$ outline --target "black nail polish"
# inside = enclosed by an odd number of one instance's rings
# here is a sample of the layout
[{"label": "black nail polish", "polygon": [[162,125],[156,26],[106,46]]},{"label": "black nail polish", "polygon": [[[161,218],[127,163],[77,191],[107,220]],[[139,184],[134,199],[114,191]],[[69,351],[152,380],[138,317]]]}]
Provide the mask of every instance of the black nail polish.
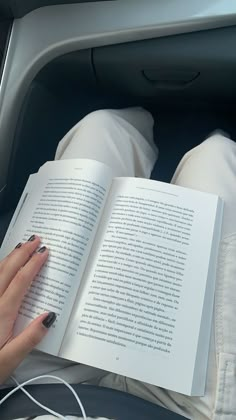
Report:
[{"label": "black nail polish", "polygon": [[39,248],[37,252],[39,253],[43,253],[46,249],[46,247],[44,246],[40,248]]},{"label": "black nail polish", "polygon": [[36,236],[34,235],[33,235],[29,237],[28,242],[31,242],[35,240]]},{"label": "black nail polish", "polygon": [[20,248],[22,245],[22,243],[21,242],[17,244],[15,248],[16,249]]},{"label": "black nail polish", "polygon": [[56,313],[52,312],[49,312],[48,316],[43,320],[42,324],[48,329],[52,326],[55,321],[57,316],[56,317]]}]

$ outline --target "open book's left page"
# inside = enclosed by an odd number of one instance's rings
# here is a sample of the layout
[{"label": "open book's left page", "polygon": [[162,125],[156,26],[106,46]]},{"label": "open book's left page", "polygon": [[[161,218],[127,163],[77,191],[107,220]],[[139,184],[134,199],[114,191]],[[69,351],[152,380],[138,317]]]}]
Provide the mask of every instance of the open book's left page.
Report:
[{"label": "open book's left page", "polygon": [[34,318],[45,311],[55,311],[58,317],[51,332],[37,348],[52,354],[57,354],[65,331],[88,257],[112,180],[112,170],[103,164],[91,160],[77,159],[52,162],[48,162],[39,170],[38,174],[31,176],[23,193],[5,238],[1,251],[1,257],[7,255],[15,246],[19,242],[27,241],[32,234],[38,234],[50,251],[48,260],[34,281],[22,304],[15,328],[15,334],[19,333]]}]

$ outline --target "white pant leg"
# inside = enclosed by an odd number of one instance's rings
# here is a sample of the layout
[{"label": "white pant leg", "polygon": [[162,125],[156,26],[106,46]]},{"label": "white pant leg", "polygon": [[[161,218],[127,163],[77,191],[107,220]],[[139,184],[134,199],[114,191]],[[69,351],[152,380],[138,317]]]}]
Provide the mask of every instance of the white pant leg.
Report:
[{"label": "white pant leg", "polygon": [[224,211],[221,247],[218,266],[213,325],[212,326],[212,337],[210,351],[206,393],[205,397],[193,400],[195,419],[206,418],[212,418],[219,420],[232,420],[236,418],[236,333],[235,325],[236,321],[236,307],[235,303],[236,295],[236,143],[221,135],[215,134],[196,148],[188,153],[180,163],[173,178],[173,182],[180,185],[218,194],[224,201]]},{"label": "white pant leg", "polygon": [[116,176],[132,176],[149,178],[153,167],[157,157],[157,149],[153,141],[153,119],[150,113],[141,108],[129,108],[121,110],[104,110],[96,111],[88,115],[72,128],[63,139],[58,146],[55,159],[61,159],[82,158],[93,159],[104,163],[112,167]]},{"label": "white pant leg", "polygon": [[211,419],[218,420],[236,420],[236,306],[235,302],[236,298],[236,143],[220,135],[214,135],[185,155],[176,169],[172,182],[179,185],[207,192],[215,193],[223,198],[225,205],[221,246],[218,267],[215,304],[206,388],[205,397],[189,397],[173,392],[168,391],[130,379],[124,378],[111,374],[106,376],[100,381],[101,385],[122,389],[146,399],[160,404],[178,413],[195,420]]},{"label": "white pant leg", "polygon": [[236,143],[228,138],[218,134],[214,134],[198,146],[191,150],[183,157],[176,170],[171,182],[182,186],[216,194],[220,196],[224,201],[223,237],[231,234],[236,231],[236,217],[235,219],[236,210]]},{"label": "white pant leg", "polygon": [[[84,158],[94,159],[111,166],[117,176],[130,176],[149,177],[152,169],[157,158],[157,149],[153,141],[153,119],[150,113],[141,108],[131,108],[123,110],[107,110],[97,111],[90,114],[83,119],[66,134],[59,144],[56,153],[55,159]],[[58,376],[71,383],[77,383],[86,381],[99,376],[104,375],[104,371],[86,366],[76,364],[41,353],[37,352],[32,352],[15,372],[15,377],[21,382],[39,375],[51,373]],[[45,380],[41,382],[51,382],[51,380]]]}]

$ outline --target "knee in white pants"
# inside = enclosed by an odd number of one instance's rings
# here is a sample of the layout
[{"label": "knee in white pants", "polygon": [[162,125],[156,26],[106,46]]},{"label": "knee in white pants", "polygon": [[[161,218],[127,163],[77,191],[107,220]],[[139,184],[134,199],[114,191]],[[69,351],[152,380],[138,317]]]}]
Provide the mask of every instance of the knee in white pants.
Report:
[{"label": "knee in white pants", "polygon": [[132,108],[120,109],[108,109],[95,111],[89,114],[81,121],[82,125],[88,123],[94,127],[99,129],[104,128],[108,130],[112,127],[120,127],[130,135],[135,138],[138,132],[153,149],[156,154],[156,146],[154,145],[153,134],[153,129],[154,121],[152,116],[150,112],[141,107],[130,107]]},{"label": "knee in white pants", "polygon": [[236,143],[229,138],[219,133],[215,133],[204,141],[199,147],[205,148],[204,149],[204,153],[211,155],[212,159],[217,156],[217,158],[223,157],[224,158],[228,156],[232,156],[233,155],[231,154],[236,152]]},{"label": "knee in white pants", "polygon": [[177,169],[172,182],[175,182],[177,175],[179,175],[180,171],[192,168],[196,178],[201,177],[201,172],[207,173],[208,175],[213,172],[216,172],[225,166],[225,163],[231,162],[234,158],[236,166],[236,143],[227,137],[226,137],[219,133],[216,133],[209,137],[203,142],[186,153],[182,159]]},{"label": "knee in white pants", "polygon": [[101,109],[103,110],[97,110],[90,113],[84,117],[80,122],[88,124],[86,123],[92,124],[93,128],[96,128],[96,126],[105,128],[111,123],[114,121],[114,114],[112,110],[105,110]]},{"label": "knee in white pants", "polygon": [[172,180],[173,183],[202,191],[213,193],[225,197],[225,191],[232,190],[233,182],[235,178],[236,166],[236,144],[231,140],[218,133],[211,136],[196,147],[185,154],[178,166]]}]

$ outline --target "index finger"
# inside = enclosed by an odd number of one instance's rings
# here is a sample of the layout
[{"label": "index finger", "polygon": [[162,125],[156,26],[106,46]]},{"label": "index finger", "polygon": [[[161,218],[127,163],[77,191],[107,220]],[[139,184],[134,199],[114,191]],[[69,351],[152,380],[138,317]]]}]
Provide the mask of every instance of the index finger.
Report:
[{"label": "index finger", "polygon": [[34,252],[40,245],[40,239],[37,235],[32,235],[27,242],[18,247],[20,244],[6,257],[0,262],[0,298],[6,290],[10,283],[17,273],[26,263],[30,258]]},{"label": "index finger", "polygon": [[6,305],[6,307],[12,308],[16,311],[18,311],[24,297],[27,291],[33,280],[40,270],[45,262],[48,256],[49,252],[46,247],[41,247],[32,257],[25,265],[16,275],[8,287],[1,299],[1,305]]}]

